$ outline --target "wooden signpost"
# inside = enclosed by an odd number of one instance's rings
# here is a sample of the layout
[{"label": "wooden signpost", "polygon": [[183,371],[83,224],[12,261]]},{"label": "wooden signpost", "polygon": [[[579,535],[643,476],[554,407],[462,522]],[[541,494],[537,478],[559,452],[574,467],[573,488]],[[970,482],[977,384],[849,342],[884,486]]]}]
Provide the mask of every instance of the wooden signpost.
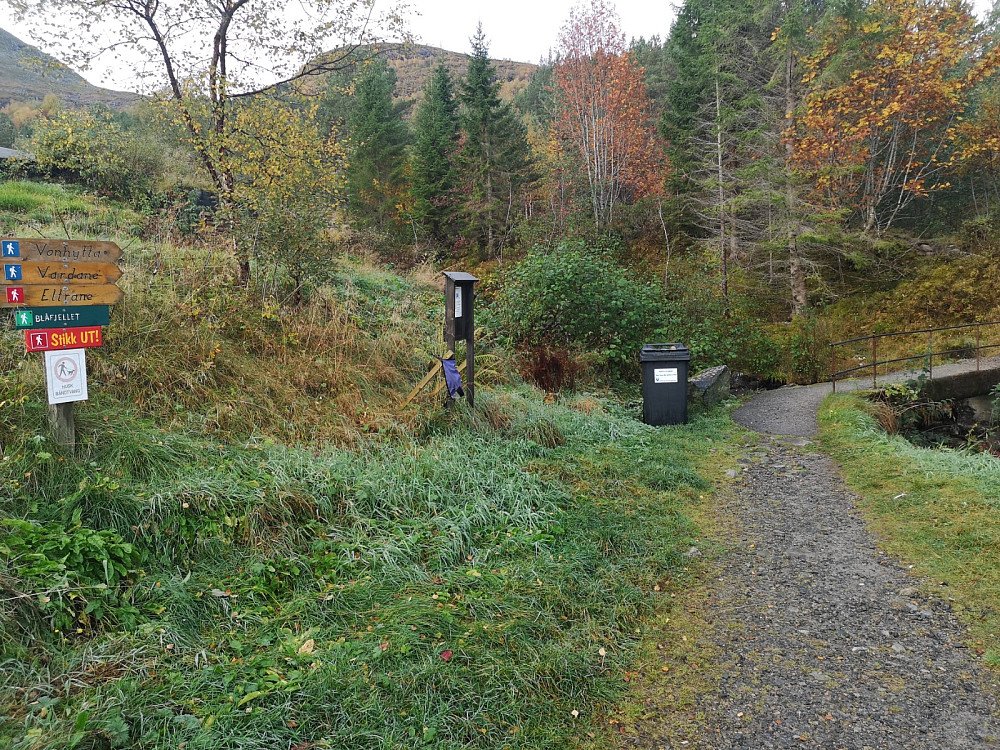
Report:
[{"label": "wooden signpost", "polygon": [[19,308],[14,311],[15,327],[19,329],[48,328],[63,326],[81,327],[86,326],[105,326],[110,324],[110,305],[92,305],[90,306],[77,306],[34,308]]},{"label": "wooden signpost", "polygon": [[113,305],[120,301],[125,294],[114,283],[100,284],[78,284],[70,283],[59,285],[29,285],[18,282],[18,286],[10,285],[6,287],[6,296],[0,307],[18,307],[26,305],[34,307],[53,307],[99,305]]},{"label": "wooden signpost", "polygon": [[116,263],[121,257],[121,248],[113,242],[28,238],[0,238],[0,269],[3,273],[4,294],[0,298],[0,308],[14,308],[15,327],[24,329],[26,350],[45,352],[45,367],[50,414],[55,440],[72,452],[75,446],[75,435],[72,403],[88,398],[85,349],[103,345],[102,326],[109,322],[109,306],[123,300],[124,292],[114,284],[123,275]]},{"label": "wooden signpost", "polygon": [[113,283],[121,277],[122,271],[114,262],[65,262],[61,260],[47,261],[23,261],[16,263],[7,261],[3,263],[5,281],[9,283],[44,284],[63,284],[71,282],[85,284],[98,284]]},{"label": "wooden signpost", "polygon": [[100,326],[93,327],[25,330],[25,336],[26,348],[28,352],[39,351],[50,351],[68,349],[98,347],[102,346],[102,330]]}]

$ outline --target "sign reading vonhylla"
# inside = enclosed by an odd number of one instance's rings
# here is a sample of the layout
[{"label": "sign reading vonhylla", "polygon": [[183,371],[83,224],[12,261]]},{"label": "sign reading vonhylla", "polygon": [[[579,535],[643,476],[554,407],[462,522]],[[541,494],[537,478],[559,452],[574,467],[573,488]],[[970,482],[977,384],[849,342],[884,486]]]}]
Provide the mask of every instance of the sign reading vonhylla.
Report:
[{"label": "sign reading vonhylla", "polygon": [[103,241],[0,237],[0,271],[3,275],[0,307],[12,308],[16,328],[24,330],[26,351],[44,351],[48,403],[52,405],[51,420],[56,441],[72,450],[75,440],[72,402],[86,400],[88,396],[85,349],[103,345],[102,327],[110,322],[110,306],[122,300],[124,295],[116,283],[122,272],[117,264],[122,251],[115,243]]}]

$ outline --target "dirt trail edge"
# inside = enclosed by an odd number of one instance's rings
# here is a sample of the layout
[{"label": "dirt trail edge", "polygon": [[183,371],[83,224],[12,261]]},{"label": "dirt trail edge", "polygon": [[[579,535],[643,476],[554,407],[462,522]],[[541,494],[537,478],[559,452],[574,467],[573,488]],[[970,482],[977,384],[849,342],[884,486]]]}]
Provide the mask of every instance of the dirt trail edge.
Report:
[{"label": "dirt trail edge", "polygon": [[797,447],[774,438],[765,438],[749,446],[734,486],[720,498],[717,512],[726,535],[724,552],[706,563],[712,575],[707,607],[697,616],[712,624],[698,632],[691,653],[677,657],[665,650],[664,667],[680,667],[670,659],[699,660],[699,654],[715,655],[717,676],[693,704],[679,710],[673,698],[680,686],[667,684],[649,692],[639,720],[630,727],[621,747],[669,748],[756,749],[767,748],[931,749],[995,747],[1000,734],[996,700],[984,670],[963,643],[965,631],[951,613],[945,598],[923,595],[903,568],[879,550],[855,508],[854,498],[838,475],[836,464],[797,441]]}]

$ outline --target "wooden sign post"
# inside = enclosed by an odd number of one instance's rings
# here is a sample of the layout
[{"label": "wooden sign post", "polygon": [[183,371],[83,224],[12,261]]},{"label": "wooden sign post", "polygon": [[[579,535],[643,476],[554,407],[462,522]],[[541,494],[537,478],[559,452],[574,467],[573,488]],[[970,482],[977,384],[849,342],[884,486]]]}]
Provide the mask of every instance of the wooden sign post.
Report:
[{"label": "wooden sign post", "polygon": [[[86,375],[86,348],[102,346],[102,326],[108,323],[108,307],[122,300],[124,293],[114,284],[122,275],[116,263],[121,257],[121,249],[112,242],[21,238],[0,238],[0,268],[3,274],[4,293],[0,298],[0,308],[15,308],[16,327],[25,329],[26,351],[44,351],[48,400],[54,440],[73,454],[75,447],[75,423],[72,404],[88,398]],[[77,327],[55,328],[52,324],[68,323]]]},{"label": "wooden sign post", "polygon": [[457,340],[465,339],[466,345],[466,383],[464,388],[469,406],[474,407],[475,384],[474,297],[474,285],[479,279],[465,272],[444,272],[445,280],[445,316],[444,339],[449,350],[454,352]]}]

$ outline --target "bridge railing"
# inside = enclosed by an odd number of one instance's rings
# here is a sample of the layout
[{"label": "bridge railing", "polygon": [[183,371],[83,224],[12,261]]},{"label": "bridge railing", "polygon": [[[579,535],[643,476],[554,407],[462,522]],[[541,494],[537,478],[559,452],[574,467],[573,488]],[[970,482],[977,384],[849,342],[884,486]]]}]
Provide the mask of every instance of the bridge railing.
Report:
[{"label": "bridge railing", "polygon": [[[945,357],[968,359],[975,358],[977,372],[980,367],[983,352],[994,349],[1000,349],[1000,343],[984,343],[984,333],[988,341],[996,341],[995,335],[1000,334],[1000,321],[993,321],[942,327],[875,334],[830,343],[830,379],[835,393],[837,381],[855,373],[866,371],[870,372],[875,387],[880,366],[886,374],[891,370],[888,366],[910,361],[924,361],[929,378],[933,378],[934,357],[938,357],[939,364]],[[879,341],[894,340],[904,336],[919,337],[922,344],[920,353],[898,357],[900,347],[892,347],[890,358],[879,360]],[[975,343],[969,342],[960,346],[949,343],[942,344],[950,348],[935,349],[935,334],[938,334],[938,341],[950,341],[942,333],[965,331],[975,336]],[[838,369],[840,363],[852,363],[849,367]]]}]

